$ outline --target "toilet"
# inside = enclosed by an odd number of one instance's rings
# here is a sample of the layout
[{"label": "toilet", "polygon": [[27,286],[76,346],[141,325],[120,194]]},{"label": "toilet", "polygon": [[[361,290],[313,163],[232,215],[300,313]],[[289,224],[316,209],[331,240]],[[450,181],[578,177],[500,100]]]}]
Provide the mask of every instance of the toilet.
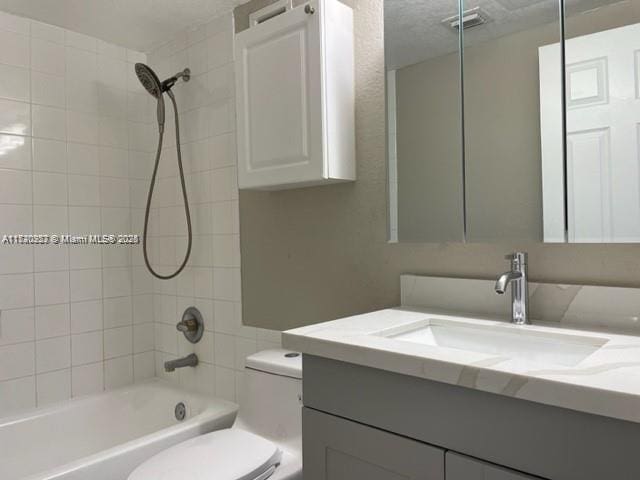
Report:
[{"label": "toilet", "polygon": [[302,369],[301,354],[279,349],[261,351],[246,358],[244,383],[239,394],[239,414],[232,427],[196,437],[176,445],[154,456],[136,468],[127,479],[134,480],[302,480],[302,432],[301,421]]}]

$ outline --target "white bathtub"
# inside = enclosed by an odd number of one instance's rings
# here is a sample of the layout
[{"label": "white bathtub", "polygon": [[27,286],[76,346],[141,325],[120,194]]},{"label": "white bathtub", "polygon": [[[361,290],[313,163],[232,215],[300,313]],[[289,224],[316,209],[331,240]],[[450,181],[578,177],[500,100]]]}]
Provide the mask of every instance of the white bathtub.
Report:
[{"label": "white bathtub", "polygon": [[[170,446],[189,438],[211,431],[228,427],[233,423],[237,410],[237,404],[180,391],[159,380],[154,380],[126,388],[88,397],[76,399],[55,406],[42,408],[23,415],[0,419],[0,480],[125,480],[134,468],[149,457]],[[175,419],[174,408],[181,401],[187,406],[187,416],[181,423]]]}]

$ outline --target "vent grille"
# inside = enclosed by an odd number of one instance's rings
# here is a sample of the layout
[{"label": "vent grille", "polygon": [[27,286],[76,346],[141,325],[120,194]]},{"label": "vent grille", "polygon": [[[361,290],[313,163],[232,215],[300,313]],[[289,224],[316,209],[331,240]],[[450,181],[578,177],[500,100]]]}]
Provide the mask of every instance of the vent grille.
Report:
[{"label": "vent grille", "polygon": [[[499,4],[508,10],[516,10],[532,6],[533,5],[541,3],[546,0],[496,0]],[[554,5],[554,7],[557,11],[557,5]]]},{"label": "vent grille", "polygon": [[[485,24],[489,21],[489,17],[479,6],[463,12],[462,17],[462,23],[463,29],[467,29]],[[460,15],[455,15],[442,20],[442,23],[449,27],[451,30],[459,31],[460,27]]]}]

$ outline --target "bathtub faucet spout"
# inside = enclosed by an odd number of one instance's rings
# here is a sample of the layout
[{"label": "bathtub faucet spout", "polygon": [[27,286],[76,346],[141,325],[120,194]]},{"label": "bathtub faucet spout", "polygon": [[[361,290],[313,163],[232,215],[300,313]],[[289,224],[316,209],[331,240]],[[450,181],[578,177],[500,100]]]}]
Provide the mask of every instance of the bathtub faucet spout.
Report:
[{"label": "bathtub faucet spout", "polygon": [[174,360],[164,362],[165,372],[174,372],[176,368],[191,367],[196,367],[199,362],[198,358],[196,354],[190,354],[188,356]]}]

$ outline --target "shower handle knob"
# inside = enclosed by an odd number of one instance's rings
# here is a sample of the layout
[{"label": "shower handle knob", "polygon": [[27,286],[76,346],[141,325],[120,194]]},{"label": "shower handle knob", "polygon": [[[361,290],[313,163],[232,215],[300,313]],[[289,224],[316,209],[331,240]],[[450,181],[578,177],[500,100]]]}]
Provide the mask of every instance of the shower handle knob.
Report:
[{"label": "shower handle knob", "polygon": [[194,319],[196,318],[191,318],[189,319],[184,319],[176,325],[177,330],[181,332],[192,332],[197,331],[198,327],[198,322]]},{"label": "shower handle knob", "polygon": [[315,7],[314,9],[311,5],[307,4],[305,7],[305,13],[312,15],[315,13]]},{"label": "shower handle knob", "polygon": [[204,323],[202,315],[196,307],[188,307],[185,311],[180,322],[176,324],[176,329],[181,332],[190,343],[195,343],[199,342],[203,335],[204,331]]}]

